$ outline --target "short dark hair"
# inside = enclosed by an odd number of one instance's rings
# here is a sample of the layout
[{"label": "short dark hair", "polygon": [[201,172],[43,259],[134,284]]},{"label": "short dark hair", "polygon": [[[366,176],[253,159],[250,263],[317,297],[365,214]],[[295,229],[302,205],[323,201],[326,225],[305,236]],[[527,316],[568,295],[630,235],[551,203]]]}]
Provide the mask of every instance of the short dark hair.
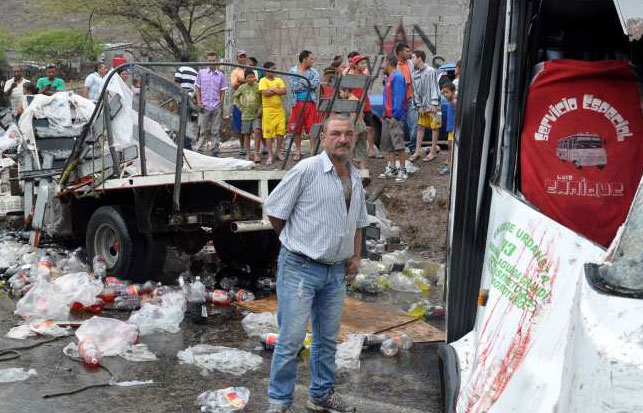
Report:
[{"label": "short dark hair", "polygon": [[208,51],[207,56],[213,56],[218,57],[217,53],[213,51],[209,52]]},{"label": "short dark hair", "polygon": [[304,50],[300,52],[298,59],[300,63],[301,63],[312,54],[312,52],[308,50]]},{"label": "short dark hair", "polygon": [[386,61],[388,61],[388,63],[394,66],[396,66],[398,62],[398,60],[396,56],[392,54],[388,54],[385,58]]},{"label": "short dark hair", "polygon": [[352,57],[359,55],[359,52],[355,51],[352,51],[347,55],[348,59],[354,58]]},{"label": "short dark hair", "polygon": [[103,62],[97,62],[95,65],[95,70],[98,71],[101,66],[105,66],[107,65]]},{"label": "short dark hair", "polygon": [[416,50],[412,52],[416,57],[420,58],[423,62],[426,62],[426,53],[422,50]]},{"label": "short dark hair", "polygon": [[410,48],[408,44],[404,42],[400,42],[396,44],[395,49],[395,53],[396,55],[406,48]]},{"label": "short dark hair", "polygon": [[254,57],[248,57],[248,61],[249,60],[252,62],[253,66],[256,66],[258,62],[258,60]]},{"label": "short dark hair", "polygon": [[185,53],[182,53],[179,58],[179,61],[182,62],[188,62],[190,61],[190,57],[189,54]]},{"label": "short dark hair", "polygon": [[53,63],[50,63],[46,65],[46,69],[50,69],[52,68],[56,69],[57,67],[57,65]]},{"label": "short dark hair", "polygon": [[274,62],[268,61],[267,61],[263,64],[263,68],[266,69],[270,69],[275,67],[276,66]]},{"label": "short dark hair", "polygon": [[441,89],[447,89],[453,92],[455,92],[456,89],[455,84],[454,84],[450,81],[446,82],[441,86]]},{"label": "short dark hair", "polygon": [[254,70],[250,69],[245,69],[244,72],[244,78],[246,78],[250,75],[256,76],[255,75],[255,74]]}]

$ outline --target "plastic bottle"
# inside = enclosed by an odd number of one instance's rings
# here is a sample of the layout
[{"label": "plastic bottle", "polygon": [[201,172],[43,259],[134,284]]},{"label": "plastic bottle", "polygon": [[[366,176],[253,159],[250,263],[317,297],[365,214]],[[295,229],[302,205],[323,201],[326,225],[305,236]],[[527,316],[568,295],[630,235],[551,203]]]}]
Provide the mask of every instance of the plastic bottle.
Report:
[{"label": "plastic bottle", "polygon": [[389,339],[391,337],[383,332],[379,334],[370,334],[365,337],[363,343],[363,349],[373,349],[380,348],[383,342]]},{"label": "plastic bottle", "polygon": [[133,310],[139,308],[141,304],[140,298],[138,295],[134,296],[130,295],[123,295],[115,298],[113,303],[113,307],[117,309],[129,310]]},{"label": "plastic bottle", "polygon": [[224,290],[215,290],[206,293],[206,302],[219,305],[227,305],[231,304],[233,300],[230,293]]},{"label": "plastic bottle", "polygon": [[152,281],[147,280],[141,287],[140,292],[143,295],[151,295],[155,292],[156,284]]},{"label": "plastic bottle", "polygon": [[97,254],[93,259],[92,264],[92,268],[95,278],[101,281],[106,278],[107,274],[107,264],[105,258]]},{"label": "plastic bottle", "polygon": [[279,336],[279,334],[273,333],[263,333],[260,337],[260,341],[263,346],[265,350],[274,350],[275,347]]},{"label": "plastic bottle", "polygon": [[88,338],[79,342],[78,349],[80,357],[83,363],[87,366],[93,368],[97,368],[101,363],[102,359],[102,355],[100,351],[93,340]]},{"label": "plastic bottle", "polygon": [[51,281],[51,275],[53,266],[53,262],[50,257],[44,256],[38,261],[36,275],[37,279]]},{"label": "plastic bottle", "polygon": [[412,340],[408,334],[403,333],[398,336],[390,338],[384,341],[381,346],[380,350],[384,356],[388,357],[392,357],[403,351],[406,351],[410,349],[412,345]]},{"label": "plastic bottle", "polygon": [[234,299],[238,302],[250,301],[254,301],[255,299],[255,295],[251,292],[247,290],[243,289],[239,289],[239,290],[234,289],[230,291],[233,295]]},{"label": "plastic bottle", "polygon": [[257,286],[259,289],[270,290],[275,290],[276,288],[276,280],[266,277],[260,277],[257,282]]},{"label": "plastic bottle", "polygon": [[189,313],[192,317],[193,321],[200,323],[206,320],[208,315],[206,305],[205,307],[206,295],[205,285],[201,281],[200,276],[197,276],[194,282],[190,285],[188,297],[188,303]]}]

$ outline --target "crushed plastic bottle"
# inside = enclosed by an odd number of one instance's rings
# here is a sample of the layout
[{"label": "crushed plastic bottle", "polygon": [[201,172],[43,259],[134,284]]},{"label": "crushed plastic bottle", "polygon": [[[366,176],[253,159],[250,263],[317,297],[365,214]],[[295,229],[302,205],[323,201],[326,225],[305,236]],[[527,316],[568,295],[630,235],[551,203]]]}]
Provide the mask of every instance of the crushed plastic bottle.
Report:
[{"label": "crushed plastic bottle", "polygon": [[250,301],[254,301],[255,299],[255,295],[251,292],[247,290],[243,289],[235,290],[237,289],[233,289],[229,292],[233,295],[234,300],[238,302]]},{"label": "crushed plastic bottle", "polygon": [[445,310],[443,306],[434,304],[427,300],[422,300],[424,301],[417,302],[413,304],[408,312],[409,316],[417,318],[426,319],[441,317],[445,315]]},{"label": "crushed plastic bottle", "polygon": [[197,276],[194,282],[189,286],[188,301],[188,311],[194,322],[199,323],[205,322],[208,316],[207,309],[205,305],[206,299],[206,294],[205,285],[201,281],[200,276]]},{"label": "crushed plastic bottle", "polygon": [[382,343],[390,338],[390,336],[384,333],[378,334],[370,334],[365,336],[363,343],[363,349],[377,349],[381,347]]},{"label": "crushed plastic bottle", "polygon": [[38,280],[51,281],[52,277],[53,260],[48,256],[44,256],[39,260],[37,265],[36,276]]},{"label": "crushed plastic bottle", "polygon": [[228,291],[222,290],[215,290],[206,293],[206,302],[219,305],[227,305],[231,304],[233,300],[231,295]]},{"label": "crushed plastic bottle", "polygon": [[260,342],[263,346],[265,350],[274,350],[278,340],[279,334],[275,333],[263,333],[260,337]]},{"label": "crushed plastic bottle", "polygon": [[390,338],[384,341],[381,345],[380,350],[384,356],[388,357],[392,357],[404,351],[408,351],[412,345],[412,339],[407,333],[403,333],[398,336]]},{"label": "crushed plastic bottle", "polygon": [[212,413],[231,413],[231,412],[243,410],[247,404],[249,399],[250,393],[249,389],[242,387],[229,387],[229,388],[213,391],[208,391],[199,395],[195,403],[196,405],[201,407],[201,412]]},{"label": "crushed plastic bottle", "polygon": [[271,278],[265,277],[260,277],[257,282],[257,286],[259,289],[268,290],[275,290],[277,285],[276,280]]},{"label": "crushed plastic bottle", "polygon": [[95,278],[101,281],[107,277],[107,263],[104,257],[100,256],[101,255],[96,255],[93,259],[92,263],[92,267],[93,273]]},{"label": "crushed plastic bottle", "polygon": [[78,347],[79,354],[82,361],[86,366],[93,368],[97,368],[101,363],[102,359],[102,355],[100,351],[96,345],[93,339],[89,338],[80,341]]}]

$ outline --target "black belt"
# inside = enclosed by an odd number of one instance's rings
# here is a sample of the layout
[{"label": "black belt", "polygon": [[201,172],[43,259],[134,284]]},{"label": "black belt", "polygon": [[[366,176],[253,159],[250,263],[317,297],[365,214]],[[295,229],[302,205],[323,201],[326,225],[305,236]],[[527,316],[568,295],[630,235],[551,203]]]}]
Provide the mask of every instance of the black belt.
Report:
[{"label": "black belt", "polygon": [[313,259],[306,255],[286,249],[288,252],[301,258],[305,260],[322,266],[331,267],[346,263],[344,259],[344,261],[339,261],[335,263],[327,263],[323,262]]}]

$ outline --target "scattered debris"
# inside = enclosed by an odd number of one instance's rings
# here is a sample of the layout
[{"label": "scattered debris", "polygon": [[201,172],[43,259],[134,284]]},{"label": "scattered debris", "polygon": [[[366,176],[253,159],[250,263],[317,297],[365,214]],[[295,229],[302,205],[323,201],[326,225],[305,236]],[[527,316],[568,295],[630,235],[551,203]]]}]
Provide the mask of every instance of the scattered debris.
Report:
[{"label": "scattered debris", "polygon": [[215,346],[204,344],[200,344],[178,352],[177,357],[181,363],[197,365],[207,371],[216,370],[226,374],[237,376],[243,375],[248,371],[254,370],[260,367],[264,360],[259,356],[246,351],[222,346]]},{"label": "scattered debris", "polygon": [[336,367],[338,372],[349,370],[359,370],[360,366],[360,357],[365,337],[365,334],[350,334],[347,340],[337,345],[335,360]]},{"label": "scattered debris", "polygon": [[423,191],[422,192],[422,199],[424,203],[431,203],[435,200],[437,193],[437,189],[433,186],[429,186],[428,188]]},{"label": "scattered debris", "polygon": [[241,323],[244,330],[249,337],[260,336],[265,333],[278,333],[279,329],[276,314],[268,312],[262,313],[251,313],[245,316]]},{"label": "scattered debris", "polygon": [[103,356],[107,357],[119,355],[131,347],[136,341],[139,335],[138,328],[134,325],[115,319],[95,316],[82,324],[76,332],[76,336],[81,344],[82,340],[91,339],[95,342]]},{"label": "scattered debris", "polygon": [[123,387],[130,387],[144,385],[149,385],[154,384],[154,380],[140,381],[135,380],[135,381],[110,382],[110,385],[118,386]]},{"label": "scattered debris", "polygon": [[213,391],[207,391],[199,395],[195,403],[196,405],[201,407],[201,412],[214,413],[226,413],[243,410],[248,402],[250,394],[250,390],[245,387],[229,387],[224,389]]},{"label": "scattered debris", "polygon": [[29,378],[29,377],[37,375],[37,371],[35,369],[31,369],[27,371],[24,370],[24,368],[8,368],[6,369],[0,369],[0,383],[8,383],[12,382],[23,381]]},{"label": "scattered debris", "polygon": [[123,352],[119,356],[129,361],[136,362],[143,362],[156,361],[157,359],[156,355],[150,351],[147,345],[142,343],[134,345]]},{"label": "scattered debris", "polygon": [[178,333],[180,329],[179,325],[183,320],[186,307],[186,302],[185,297],[181,291],[174,291],[160,297],[159,305],[150,303],[144,304],[141,309],[132,313],[128,322],[137,326],[141,336],[145,336],[154,332],[163,331],[170,333]]}]

